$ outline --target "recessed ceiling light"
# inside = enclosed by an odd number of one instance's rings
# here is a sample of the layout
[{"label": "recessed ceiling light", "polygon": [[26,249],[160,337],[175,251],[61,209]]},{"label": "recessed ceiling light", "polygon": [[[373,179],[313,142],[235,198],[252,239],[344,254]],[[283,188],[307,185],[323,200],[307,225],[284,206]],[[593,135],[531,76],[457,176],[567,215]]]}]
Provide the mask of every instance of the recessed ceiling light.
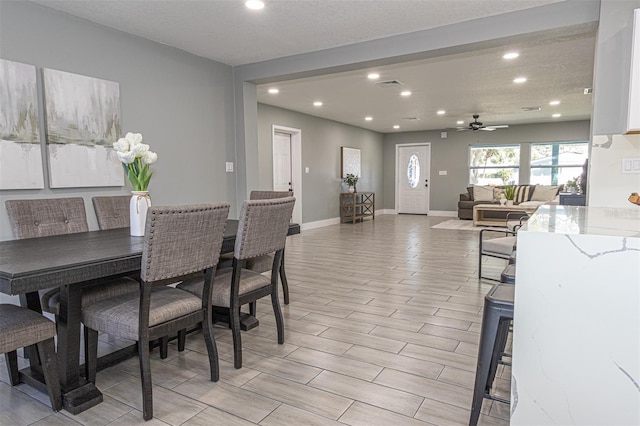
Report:
[{"label": "recessed ceiling light", "polygon": [[560,101],[558,100],[552,100],[554,101],[550,101],[549,104],[549,105],[554,106],[559,105],[560,103]]},{"label": "recessed ceiling light", "polygon": [[504,60],[505,59],[514,59],[518,57],[519,55],[519,53],[515,52],[510,52],[503,55]]},{"label": "recessed ceiling light", "polygon": [[279,93],[279,89],[275,88],[271,88],[267,91],[271,94],[275,94]]},{"label": "recessed ceiling light", "polygon": [[315,101],[314,103],[313,101],[313,105],[317,107],[318,107],[323,105],[323,102],[319,101]]},{"label": "recessed ceiling light", "polygon": [[527,81],[528,80],[524,77],[518,77],[513,80],[514,83],[523,83]]},{"label": "recessed ceiling light", "polygon": [[561,117],[561,114],[559,113],[554,114],[552,116],[553,118],[557,118]]},{"label": "recessed ceiling light", "polygon": [[394,125],[393,127],[394,129],[398,129],[401,127],[398,125]]},{"label": "recessed ceiling light", "polygon": [[368,79],[375,80],[379,78],[381,76],[377,73],[371,73],[367,75]]},{"label": "recessed ceiling light", "polygon": [[373,119],[373,117],[369,116],[365,117],[365,120],[368,121],[372,121]]},{"label": "recessed ceiling light", "polygon": [[249,0],[245,2],[245,6],[250,9],[253,10],[258,10],[263,9],[265,5],[263,1],[259,0]]},{"label": "recessed ceiling light", "polygon": [[437,113],[439,115],[443,115],[447,112],[444,110],[438,110]]},{"label": "recessed ceiling light", "polygon": [[464,121],[463,120],[459,120],[455,123],[459,125],[464,124]]},{"label": "recessed ceiling light", "polygon": [[411,91],[410,91],[406,90],[408,91],[403,91],[401,92],[401,96],[402,96],[406,97],[411,95],[412,94]]}]

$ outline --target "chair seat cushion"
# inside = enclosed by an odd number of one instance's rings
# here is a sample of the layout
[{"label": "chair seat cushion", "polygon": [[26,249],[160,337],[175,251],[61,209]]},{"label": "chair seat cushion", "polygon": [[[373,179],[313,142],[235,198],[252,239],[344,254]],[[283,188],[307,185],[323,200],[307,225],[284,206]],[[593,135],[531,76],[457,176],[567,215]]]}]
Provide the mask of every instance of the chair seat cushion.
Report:
[{"label": "chair seat cushion", "polygon": [[[84,307],[101,300],[130,293],[134,293],[139,294],[139,283],[134,279],[126,277],[117,278],[101,281],[88,287],[82,289],[82,306]],[[43,310],[56,315],[59,315],[60,299],[59,289],[53,289],[43,294],[41,298]]]},{"label": "chair seat cushion", "polygon": [[266,255],[258,256],[253,258],[247,259],[246,268],[252,271],[260,273],[271,271],[273,264],[274,258],[273,254],[268,254]]},{"label": "chair seat cushion", "polygon": [[[232,268],[225,268],[217,271],[214,279],[212,301],[212,306],[230,307],[230,294],[232,274]],[[250,270],[241,269],[239,295],[241,296],[257,289],[270,286],[271,282],[270,278]],[[185,281],[177,286],[177,288],[187,291],[199,297],[202,297],[203,286],[204,282],[202,278],[193,278]]]},{"label": "chair seat cushion", "polygon": [[[115,336],[138,341],[139,335],[138,331],[139,321],[139,291],[99,301],[82,308],[82,321],[88,328]],[[152,290],[149,319],[149,326],[152,327],[165,322],[197,311],[202,309],[202,303],[201,299],[187,292],[171,287],[160,287]]]},{"label": "chair seat cushion", "polygon": [[516,242],[516,236],[506,236],[508,237],[503,237],[483,240],[482,245],[483,249],[483,253],[493,253],[507,256],[507,257],[511,255],[514,246]]},{"label": "chair seat cushion", "polygon": [[55,324],[37,312],[17,306],[9,304],[0,304],[0,353],[5,353],[15,351],[16,349],[35,344],[55,336],[56,332]]}]

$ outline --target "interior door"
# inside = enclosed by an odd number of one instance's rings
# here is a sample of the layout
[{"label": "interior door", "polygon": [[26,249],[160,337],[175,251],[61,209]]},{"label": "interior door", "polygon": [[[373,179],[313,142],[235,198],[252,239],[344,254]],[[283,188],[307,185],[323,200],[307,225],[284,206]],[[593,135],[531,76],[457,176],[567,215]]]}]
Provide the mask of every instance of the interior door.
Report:
[{"label": "interior door", "polygon": [[430,144],[419,145],[403,146],[398,147],[397,179],[398,203],[398,213],[415,214],[428,214],[429,210]]},{"label": "interior door", "polygon": [[293,191],[291,175],[292,177],[291,150],[291,135],[283,133],[275,132],[273,140],[273,189],[276,191]]}]

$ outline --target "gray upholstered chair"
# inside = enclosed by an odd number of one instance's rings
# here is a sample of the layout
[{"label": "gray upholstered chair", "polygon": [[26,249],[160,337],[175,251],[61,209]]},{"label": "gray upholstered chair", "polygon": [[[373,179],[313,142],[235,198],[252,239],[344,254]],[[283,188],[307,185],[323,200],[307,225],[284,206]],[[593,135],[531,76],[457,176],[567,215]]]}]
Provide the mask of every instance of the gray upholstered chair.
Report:
[{"label": "gray upholstered chair", "polygon": [[55,351],[54,338],[56,331],[54,323],[35,311],[9,304],[0,304],[0,354],[4,352],[9,375],[10,384],[14,386],[19,383],[19,378],[16,349],[35,345],[42,365],[42,371],[46,384],[53,411],[60,411],[62,407],[62,401],[58,369],[57,357]]},{"label": "gray upholstered chair", "polygon": [[[18,239],[42,237],[84,232],[89,232],[83,198],[79,197],[69,198],[21,200],[9,200],[5,202],[10,223],[14,237]],[[82,292],[82,307],[95,301],[132,292],[138,290],[138,283],[134,280],[126,278],[113,278],[106,280],[101,280],[84,288]],[[41,302],[43,311],[58,315],[60,306],[59,295],[59,288],[41,291]]]},{"label": "gray upholstered chair", "polygon": [[93,197],[92,201],[98,224],[100,230],[104,230],[122,228],[128,228],[130,225],[129,208],[131,196],[127,195],[122,196],[101,196]]},{"label": "gray upholstered chair", "polygon": [[[479,238],[479,250],[478,273],[478,279],[486,279],[496,281],[500,280],[497,278],[493,278],[482,275],[482,271],[483,257],[486,256],[508,260],[513,254],[516,243],[516,232],[507,229],[485,228],[480,231]],[[504,234],[505,236],[494,238],[486,238],[484,233],[495,233]]]},{"label": "gray upholstered chair", "polygon": [[[97,340],[99,331],[123,338],[138,341],[143,398],[143,413],[145,421],[153,418],[153,405],[149,347],[150,341],[201,323],[209,357],[211,381],[217,381],[219,377],[217,351],[212,330],[211,305],[212,281],[221,248],[229,203],[168,207],[152,207],[148,210],[141,268],[142,285],[139,292],[96,302],[83,309],[82,318],[88,331],[85,346],[87,379],[95,384],[97,356]],[[197,277],[203,285],[203,298],[168,285],[190,277]]]},{"label": "gray upholstered chair", "polygon": [[[255,258],[247,259],[244,267],[255,272],[264,273],[271,270],[274,255],[270,254],[269,255],[259,256]],[[250,192],[250,200],[260,200],[282,198],[294,196],[292,191],[277,191],[255,190]],[[280,277],[283,290],[284,304],[288,305],[290,300],[288,284],[284,269],[280,268]],[[232,267],[233,253],[228,253],[221,256],[221,259],[218,265],[218,269],[222,269]],[[255,304],[250,304],[250,312],[252,316],[256,316]],[[282,261],[284,265],[284,252],[283,250]]]},{"label": "gray upholstered chair", "polygon": [[[263,297],[270,296],[275,316],[279,344],[284,344],[284,324],[277,293],[278,285],[277,279],[290,221],[295,201],[294,197],[266,200],[249,200],[244,202],[240,214],[232,267],[218,270],[215,277],[212,304],[216,307],[227,308],[229,312],[234,346],[234,368],[242,368],[242,349],[240,327],[240,307],[245,304],[252,303]],[[241,267],[245,260],[269,254],[274,254],[270,277]],[[203,294],[203,282],[200,278],[183,281],[178,287],[199,296]]]}]

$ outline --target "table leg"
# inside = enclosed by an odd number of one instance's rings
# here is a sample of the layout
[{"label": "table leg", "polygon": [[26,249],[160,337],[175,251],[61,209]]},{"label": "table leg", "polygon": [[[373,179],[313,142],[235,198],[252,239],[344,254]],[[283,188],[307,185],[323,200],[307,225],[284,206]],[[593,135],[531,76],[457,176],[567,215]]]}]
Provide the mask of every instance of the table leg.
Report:
[{"label": "table leg", "polygon": [[81,285],[66,285],[60,288],[60,311],[57,320],[58,346],[58,358],[60,378],[63,391],[63,408],[73,414],[77,414],[102,402],[103,396],[95,385],[80,378],[80,364],[79,360],[80,346],[81,300]]}]

